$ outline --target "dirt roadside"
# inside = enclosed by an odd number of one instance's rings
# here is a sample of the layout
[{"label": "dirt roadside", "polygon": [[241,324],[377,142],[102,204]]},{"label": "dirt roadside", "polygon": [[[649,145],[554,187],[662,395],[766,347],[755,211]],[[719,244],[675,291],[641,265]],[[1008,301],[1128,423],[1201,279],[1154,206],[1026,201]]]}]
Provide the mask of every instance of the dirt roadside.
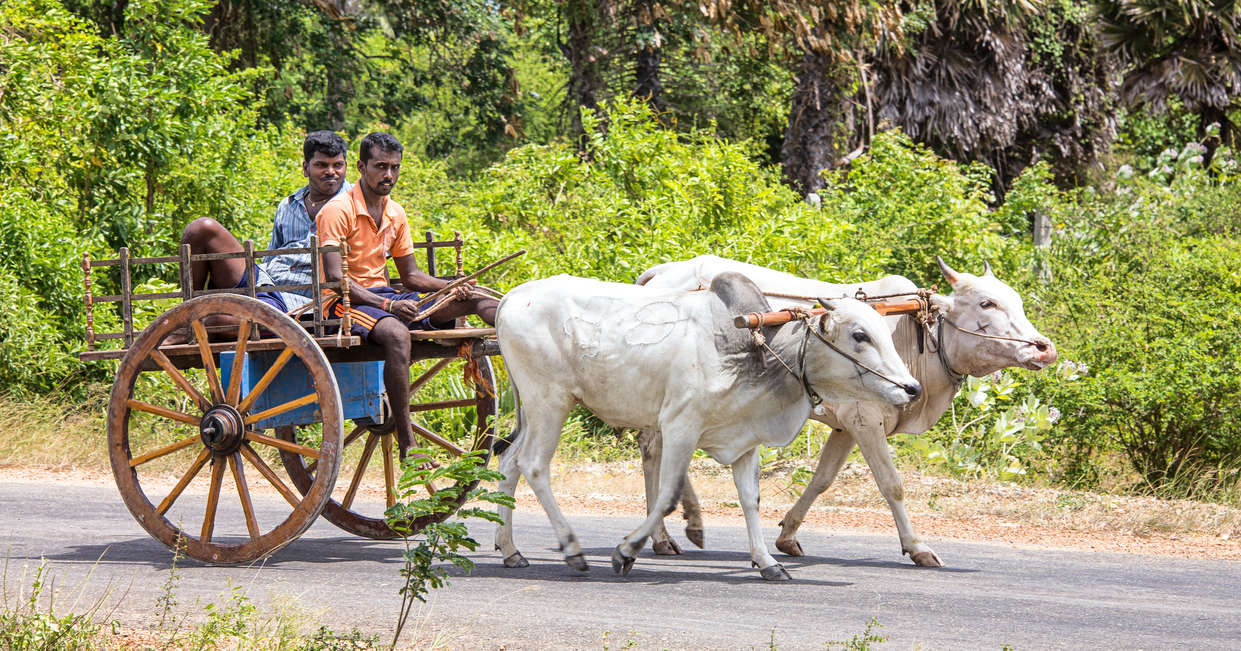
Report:
[{"label": "dirt roadside", "polygon": [[[970,482],[904,472],[906,503],[916,531],[929,544],[948,539],[1036,547],[1241,561],[1241,509],[1209,503],[1111,495],[987,482]],[[640,465],[630,462],[602,464],[556,464],[552,471],[554,493],[564,512],[574,514],[639,517],[645,513]],[[865,465],[850,463],[808,514],[803,527],[826,532],[891,534],[894,551],[898,544],[891,514]],[[695,461],[690,475],[703,505],[709,541],[711,524],[741,524],[741,515],[730,473],[710,461]],[[113,485],[111,474],[97,469],[5,466],[0,466],[0,481],[43,482]],[[762,480],[762,518],[765,527],[774,527],[796,499],[786,475],[776,473]],[[523,483],[517,492],[519,510],[542,513],[531,491]],[[670,533],[684,546],[683,523],[679,513],[667,518]],[[823,551],[806,549],[811,555]]]}]

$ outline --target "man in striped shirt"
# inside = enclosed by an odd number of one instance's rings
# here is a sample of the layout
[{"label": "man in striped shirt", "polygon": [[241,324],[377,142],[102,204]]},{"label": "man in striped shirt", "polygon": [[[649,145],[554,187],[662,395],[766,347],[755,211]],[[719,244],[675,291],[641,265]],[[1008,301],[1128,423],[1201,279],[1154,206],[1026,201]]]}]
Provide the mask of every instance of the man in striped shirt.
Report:
[{"label": "man in striped shirt", "polygon": [[[349,190],[351,186],[345,179],[347,145],[339,135],[329,130],[309,133],[303,143],[303,172],[308,181],[306,185],[285,198],[277,207],[269,249],[306,248],[315,229],[315,218],[322,207],[334,197]],[[257,287],[280,285],[309,285],[312,281],[309,253],[290,253],[272,256],[255,268]],[[194,220],[184,228],[181,243],[190,245],[192,254],[244,251],[241,243],[216,220],[208,217]],[[209,261],[197,261],[191,264],[191,276],[194,288],[244,288],[247,284],[247,271],[241,257]],[[311,289],[258,293],[256,297],[285,313],[310,302]]]}]

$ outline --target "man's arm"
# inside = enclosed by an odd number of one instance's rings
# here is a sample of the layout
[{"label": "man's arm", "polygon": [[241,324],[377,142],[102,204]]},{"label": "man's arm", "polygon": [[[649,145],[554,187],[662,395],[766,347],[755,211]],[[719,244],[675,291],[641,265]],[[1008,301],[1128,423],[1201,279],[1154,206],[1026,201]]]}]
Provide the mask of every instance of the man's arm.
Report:
[{"label": "man's arm", "polygon": [[[350,303],[354,305],[363,305],[384,308],[384,303],[386,299],[366,289],[352,279],[349,280]],[[325,281],[329,283],[336,282],[341,279],[342,272],[341,257],[339,251],[322,251],[323,273]]]},{"label": "man's arm", "polygon": [[430,275],[420,270],[418,266],[414,254],[392,257],[402,283],[407,291],[432,292],[443,288],[449,281],[443,280]]}]

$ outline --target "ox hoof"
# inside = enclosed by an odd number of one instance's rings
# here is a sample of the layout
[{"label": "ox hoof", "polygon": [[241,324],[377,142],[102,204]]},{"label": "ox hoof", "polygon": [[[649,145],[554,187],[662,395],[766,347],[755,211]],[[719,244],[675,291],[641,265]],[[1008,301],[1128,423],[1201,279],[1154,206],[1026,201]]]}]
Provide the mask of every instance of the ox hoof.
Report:
[{"label": "ox hoof", "polygon": [[782,564],[777,563],[763,568],[760,571],[762,578],[769,581],[786,581],[791,580],[791,576],[787,571]]},{"label": "ox hoof", "polygon": [[528,567],[529,565],[528,561],[524,558],[520,552],[516,552],[504,559],[503,563],[506,568],[521,568]]},{"label": "ox hoof", "polygon": [[574,569],[585,572],[589,570],[589,567],[583,555],[581,553],[576,555],[565,557],[565,561],[568,566]]},{"label": "ox hoof", "polygon": [[805,554],[797,539],[790,539],[782,540],[778,539],[776,542],[776,546],[778,550],[789,556],[798,557],[804,556]]},{"label": "ox hoof", "polygon": [[685,534],[689,541],[691,542],[699,548],[704,548],[705,542],[705,536],[703,528],[686,527]]},{"label": "ox hoof", "polygon": [[615,573],[623,575],[627,575],[632,567],[636,559],[633,557],[628,557],[622,552],[622,548],[618,545],[614,550],[612,556],[612,566]]},{"label": "ox hoof", "polygon": [[670,556],[675,555],[681,555],[683,552],[674,540],[669,539],[662,541],[655,541],[652,546],[653,550],[656,555]]},{"label": "ox hoof", "polygon": [[943,567],[943,563],[934,552],[930,550],[909,554],[915,565],[922,567]]}]

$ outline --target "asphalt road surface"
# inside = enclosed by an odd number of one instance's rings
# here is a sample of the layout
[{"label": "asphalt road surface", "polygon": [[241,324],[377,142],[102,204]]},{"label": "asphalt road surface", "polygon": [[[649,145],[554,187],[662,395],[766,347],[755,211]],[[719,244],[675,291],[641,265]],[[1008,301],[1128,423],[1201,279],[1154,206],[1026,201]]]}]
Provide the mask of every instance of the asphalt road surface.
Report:
[{"label": "asphalt road surface", "polygon": [[[750,566],[740,514],[734,526],[708,526],[707,550],[687,549],[684,557],[655,557],[646,551],[627,578],[613,575],[609,559],[612,548],[637,522],[636,518],[570,517],[592,568],[583,574],[564,565],[542,512],[518,512],[515,538],[532,565],[521,570],[506,570],[490,547],[494,525],[479,523],[472,529],[484,547],[470,556],[478,565],[470,576],[455,571],[451,586],[433,591],[431,603],[416,613],[408,643],[426,647],[437,639],[455,648],[820,648],[861,635],[873,619],[887,641],[876,648],[987,649],[1107,648],[1112,649],[1241,649],[1241,563],[1033,549],[935,540],[934,546],[948,568],[918,569],[900,556],[895,535],[835,535],[804,528],[800,539],[810,557],[783,560],[795,580],[779,584],[764,582]],[[0,543],[6,552],[5,595],[10,604],[42,556],[48,560],[58,591],[57,608],[70,608],[76,594],[82,604],[111,589],[117,617],[126,626],[152,625],[156,602],[169,575],[171,553],[151,538],[131,518],[113,487],[0,482]],[[355,538],[320,520],[302,537],[264,562],[242,567],[214,567],[183,560],[174,592],[181,613],[201,613],[205,603],[227,604],[229,586],[239,586],[262,608],[285,603],[310,621],[344,631],[353,626],[390,637],[398,603],[400,543]],[[767,541],[774,542],[776,527],[766,527]]]}]

